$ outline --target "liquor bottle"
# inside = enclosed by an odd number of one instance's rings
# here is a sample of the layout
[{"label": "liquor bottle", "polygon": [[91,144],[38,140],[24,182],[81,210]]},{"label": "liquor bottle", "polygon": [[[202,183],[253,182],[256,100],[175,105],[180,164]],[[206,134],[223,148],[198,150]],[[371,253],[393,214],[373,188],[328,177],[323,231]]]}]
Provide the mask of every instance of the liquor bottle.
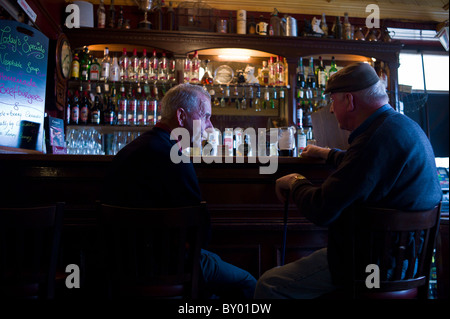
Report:
[{"label": "liquor bottle", "polygon": [[118,106],[119,106],[118,104],[119,98],[117,94],[117,90],[116,90],[115,86],[113,86],[111,95],[111,99],[113,104],[116,118],[115,124],[117,124]]},{"label": "liquor bottle", "polygon": [[209,60],[205,60],[205,70],[201,80],[201,84],[208,85],[212,85],[213,83],[213,79],[212,74],[209,67]]},{"label": "liquor bottle", "polygon": [[303,116],[304,104],[304,100],[297,100],[296,103],[296,124],[298,127],[302,127],[303,125]]},{"label": "liquor bottle", "polygon": [[80,105],[79,97],[79,93],[77,90],[73,98],[73,103],[71,109],[71,116],[70,114],[71,120],[71,124],[74,125],[78,125],[79,121]]},{"label": "liquor bottle", "polygon": [[168,79],[168,60],[164,51],[161,58],[159,61],[158,74],[158,81],[165,83]]},{"label": "liquor bottle", "polygon": [[142,55],[139,59],[138,76],[138,81],[143,82],[147,81],[148,79],[148,74],[149,60],[147,56],[147,51],[144,47]]},{"label": "liquor bottle", "polygon": [[262,63],[262,67],[260,73],[259,81],[260,85],[269,85],[269,69],[267,65],[267,61],[263,61]]},{"label": "liquor bottle", "polygon": [[89,93],[87,89],[85,92],[84,90],[84,96],[83,96],[80,109],[79,124],[83,125],[87,125],[88,123],[89,115],[89,111],[91,108],[91,104],[90,102]]},{"label": "liquor bottle", "polygon": [[240,106],[243,110],[247,109],[247,101],[246,97],[245,86],[243,89],[242,98],[240,102]]},{"label": "liquor bottle", "polygon": [[342,25],[340,21],[340,16],[337,16],[336,19],[335,25],[333,27],[334,37],[337,39],[342,39],[343,34],[343,30]]},{"label": "liquor bottle", "polygon": [[303,115],[303,127],[311,127],[312,125],[311,115],[313,112],[313,105],[311,100],[304,104]]},{"label": "liquor bottle", "polygon": [[105,28],[106,22],[106,12],[104,4],[104,0],[100,0],[100,2],[99,6],[97,10],[97,27],[100,28]]},{"label": "liquor bottle", "polygon": [[323,64],[323,60],[321,56],[319,56],[319,65],[317,69],[317,79],[318,87],[321,88],[325,88],[327,80],[327,75],[326,70]]},{"label": "liquor bottle", "polygon": [[138,85],[137,90],[137,95],[140,96],[138,103],[137,118],[137,125],[142,126],[146,126],[147,124],[147,119],[148,101],[145,92],[145,90],[142,90],[140,85]]},{"label": "liquor bottle", "polygon": [[226,106],[230,107],[232,103],[232,100],[230,92],[230,88],[228,84],[227,85],[225,91],[225,100]]},{"label": "liquor bottle", "polygon": [[160,121],[161,117],[161,106],[159,92],[158,88],[155,84],[154,86],[154,96],[155,100],[154,105],[155,103],[154,112],[154,122],[155,124]]},{"label": "liquor bottle", "polygon": [[232,33],[236,33],[236,31],[234,27],[234,24],[233,15],[232,11],[229,11],[229,14],[227,28],[227,33],[232,34]]},{"label": "liquor bottle", "polygon": [[67,93],[67,97],[65,111],[66,109],[65,118],[65,124],[68,125],[71,123],[71,110],[73,101],[72,100],[72,95],[71,91],[68,91]]},{"label": "liquor bottle", "polygon": [[326,20],[325,13],[322,13],[322,17],[320,25],[321,30],[324,32],[324,37],[328,37],[328,26],[326,22]]},{"label": "liquor bottle", "polygon": [[78,54],[79,53],[75,53],[74,56],[71,67],[71,78],[74,80],[79,80],[80,76],[80,64]]},{"label": "liquor bottle", "polygon": [[309,70],[307,78],[307,86],[313,90],[315,89],[316,85],[316,80],[314,64],[313,57],[310,58],[310,63]]},{"label": "liquor bottle", "polygon": [[220,107],[222,107],[222,108],[226,107],[226,101],[224,91],[221,87],[221,92]]},{"label": "liquor bottle", "polygon": [[174,57],[172,55],[172,57],[168,59],[168,82],[173,83],[174,83],[177,81],[176,76],[176,61]]},{"label": "liquor bottle", "polygon": [[87,46],[83,49],[82,57],[80,61],[80,78],[85,81],[89,80],[89,74],[91,63],[89,55],[89,50]]},{"label": "liquor bottle", "polygon": [[128,79],[128,69],[130,62],[128,55],[127,57],[127,52],[126,48],[123,48],[123,52],[121,57],[119,59],[119,76],[121,81],[127,81]]},{"label": "liquor bottle", "polygon": [[[156,120],[157,104],[158,103],[154,95],[154,90],[153,88],[149,95],[148,96],[148,102],[147,121],[148,125],[154,125],[156,124]],[[156,86],[157,85],[153,86],[156,87]]]},{"label": "liquor bottle", "polygon": [[103,115],[104,119],[104,124],[109,125],[114,125],[116,124],[116,120],[115,105],[110,95],[107,100],[107,105],[106,110],[105,110]]},{"label": "liquor bottle", "polygon": [[[118,59],[115,55],[113,58],[113,61],[110,68],[109,75],[109,80],[113,82],[115,82],[119,81],[120,77],[120,68],[118,63]],[[107,79],[107,77],[105,77],[105,82]]]},{"label": "liquor bottle", "polygon": [[138,81],[139,65],[139,58],[137,55],[137,51],[134,47],[133,51],[133,55],[129,58],[128,76],[130,82],[136,82]]},{"label": "liquor bottle", "polygon": [[153,9],[153,13],[155,20],[156,24],[154,28],[156,30],[163,30],[163,17],[162,6],[164,5],[164,1],[162,0],[157,0],[155,4]]},{"label": "liquor bottle", "polygon": [[270,107],[270,93],[269,88],[266,84],[264,91],[263,108],[265,110]]},{"label": "liquor bottle", "polygon": [[151,82],[156,82],[158,78],[158,73],[159,63],[156,50],[155,48],[153,51],[153,54],[149,61],[148,77]]},{"label": "liquor bottle", "polygon": [[343,33],[343,38],[347,40],[352,40],[353,36],[352,38],[351,25],[349,21],[348,14],[349,13],[344,13]]},{"label": "liquor bottle", "polygon": [[119,13],[117,21],[117,27],[118,29],[122,29],[124,27],[124,23],[123,8],[124,7],[120,6]]},{"label": "liquor bottle", "polygon": [[273,57],[271,57],[270,56],[268,65],[269,73],[269,85],[275,85],[276,79],[276,70],[275,66],[273,62]]},{"label": "liquor bottle", "polygon": [[285,77],[285,66],[284,64],[281,56],[277,56],[277,62],[275,63],[276,77],[275,85],[280,86],[281,86],[285,85],[284,81]]},{"label": "liquor bottle", "polygon": [[307,136],[304,130],[302,125],[299,125],[297,129],[297,139],[298,151],[298,155],[300,158],[302,151],[306,148],[307,144]]},{"label": "liquor bottle", "polygon": [[98,81],[100,78],[101,67],[97,59],[98,58],[94,58],[90,68],[89,79],[92,81]]},{"label": "liquor bottle", "polygon": [[247,33],[250,34],[256,34],[256,25],[255,21],[254,16],[250,16],[250,18],[247,28]]},{"label": "liquor bottle", "polygon": [[297,70],[297,88],[300,89],[304,90],[306,85],[305,74],[303,63],[303,59],[301,56],[299,59]]},{"label": "liquor bottle", "polygon": [[184,83],[189,83],[191,78],[191,74],[192,62],[188,54],[184,60],[183,71],[183,79]]},{"label": "liquor bottle", "polygon": [[195,51],[194,56],[192,60],[191,71],[191,76],[190,83],[197,84],[200,82],[199,76],[200,62],[200,61],[198,57],[198,53],[199,52]]},{"label": "liquor bottle", "polygon": [[94,104],[93,102],[92,108],[90,111],[90,123],[94,125],[100,125],[101,123],[101,111],[103,108],[103,106],[100,99],[101,99],[101,90],[100,86],[97,86],[97,94],[95,97]]},{"label": "liquor bottle", "polygon": [[126,125],[127,121],[127,116],[128,102],[125,91],[125,86],[124,88],[123,83],[120,88],[121,97],[118,102],[118,106],[117,123],[119,125]]},{"label": "liquor bottle", "polygon": [[134,126],[136,126],[138,118],[137,119],[138,101],[134,90],[132,90],[131,85],[130,85],[128,101],[127,120],[127,125]]},{"label": "liquor bottle", "polygon": [[175,19],[175,13],[174,9],[172,5],[172,1],[169,1],[169,6],[167,10],[167,18],[168,30],[171,31],[176,30]]},{"label": "liquor bottle", "polygon": [[328,77],[329,78],[335,73],[338,71],[336,65],[335,58],[336,57],[332,56],[331,66],[330,67]]},{"label": "liquor bottle", "polygon": [[114,7],[114,0],[111,0],[111,3],[109,8],[108,27],[111,28],[115,28],[116,24],[116,11]]},{"label": "liquor bottle", "polygon": [[[278,107],[281,110],[285,110],[286,101],[285,96],[285,92],[283,88],[280,88],[279,92]],[[274,90],[274,96],[276,92],[276,91],[275,87]],[[276,97],[273,98],[276,100]]]},{"label": "liquor bottle", "polygon": [[110,64],[109,48],[107,47],[105,47],[104,52],[104,56],[101,62],[101,67],[100,80],[105,82],[109,80],[110,74]]},{"label": "liquor bottle", "polygon": [[233,92],[234,97],[234,101],[235,107],[236,109],[240,109],[241,107],[239,98],[239,94],[237,84],[234,88],[234,94]]},{"label": "liquor bottle", "polygon": [[261,97],[261,93],[259,85],[256,92],[256,96],[254,100],[253,101],[253,106],[256,112],[262,111],[261,110],[261,103],[262,105]]}]

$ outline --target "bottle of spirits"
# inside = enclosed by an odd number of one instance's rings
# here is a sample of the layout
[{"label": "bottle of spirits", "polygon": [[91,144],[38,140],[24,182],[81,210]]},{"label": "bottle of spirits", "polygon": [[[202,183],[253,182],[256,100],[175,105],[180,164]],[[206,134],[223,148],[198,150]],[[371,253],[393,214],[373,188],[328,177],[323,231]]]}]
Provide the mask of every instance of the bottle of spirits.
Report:
[{"label": "bottle of spirits", "polygon": [[116,24],[116,11],[114,5],[114,0],[111,0],[111,3],[109,8],[109,12],[108,27],[111,28],[115,28]]},{"label": "bottle of spirits", "polygon": [[73,98],[73,103],[71,109],[71,116],[70,114],[71,120],[71,124],[74,125],[78,125],[79,123],[80,104],[79,97],[79,91],[76,91]]},{"label": "bottle of spirits", "polygon": [[149,67],[148,76],[150,81],[154,83],[157,81],[158,77],[159,60],[158,59],[156,50],[154,48],[152,56],[149,61]]},{"label": "bottle of spirits", "polygon": [[140,85],[138,85],[137,90],[137,96],[139,97],[137,115],[137,125],[142,126],[146,126],[147,124],[147,119],[148,101],[146,97],[145,90],[142,90]]},{"label": "bottle of spirits", "polygon": [[95,97],[94,102],[90,111],[90,123],[94,125],[100,125],[101,123],[101,112],[103,108],[103,105],[101,101],[101,88],[98,84],[96,88],[97,94]]},{"label": "bottle of spirits", "polygon": [[85,81],[89,80],[89,74],[90,70],[91,62],[89,54],[89,50],[87,46],[85,48],[84,46],[82,57],[80,63],[80,76],[81,80]]},{"label": "bottle of spirits", "polygon": [[304,130],[302,125],[299,125],[297,129],[297,139],[298,151],[298,155],[300,158],[302,151],[306,148],[307,144],[307,136]]},{"label": "bottle of spirits", "polygon": [[164,5],[164,1],[162,0],[157,0],[156,2],[155,0],[155,5],[153,9],[153,13],[155,20],[156,24],[154,29],[157,30],[163,30],[163,17],[162,6]]},{"label": "bottle of spirits", "polygon": [[132,90],[131,85],[130,85],[128,101],[127,120],[127,125],[134,126],[136,126],[138,118],[137,119],[138,101],[134,90]]},{"label": "bottle of spirits", "polygon": [[227,28],[227,33],[232,34],[232,33],[236,33],[235,27],[234,26],[234,22],[233,15],[232,11],[229,11],[229,14]]},{"label": "bottle of spirits", "polygon": [[306,85],[305,73],[303,63],[303,59],[301,56],[299,59],[297,70],[297,89],[305,90]]},{"label": "bottle of spirits", "polygon": [[253,106],[253,100],[254,96],[253,87],[251,86],[249,87],[248,98],[248,104],[249,108],[252,108]]},{"label": "bottle of spirits", "polygon": [[192,62],[188,54],[184,60],[183,73],[183,79],[184,83],[189,83],[191,79],[191,76]]},{"label": "bottle of spirits", "polygon": [[124,28],[124,23],[123,8],[124,7],[120,6],[119,13],[117,21],[117,28],[120,29]]},{"label": "bottle of spirits", "polygon": [[110,95],[107,100],[107,106],[105,111],[104,112],[104,124],[109,125],[114,125],[116,124],[116,120],[115,105]]},{"label": "bottle of spirits", "polygon": [[269,73],[269,85],[275,85],[276,81],[276,69],[273,61],[273,57],[271,57],[270,56],[268,65]]},{"label": "bottle of spirits", "polygon": [[[120,68],[118,63],[118,59],[115,55],[113,58],[113,61],[110,68],[109,75],[109,80],[113,82],[115,82],[119,81],[120,77]],[[104,77],[105,81],[107,80],[107,77]]]},{"label": "bottle of spirits", "polygon": [[162,54],[162,56],[159,62],[158,75],[158,81],[165,83],[168,79],[168,60],[164,51]]},{"label": "bottle of spirits", "polygon": [[74,56],[71,67],[71,78],[74,80],[79,80],[80,78],[80,64],[79,60],[78,53],[75,53]]},{"label": "bottle of spirits", "polygon": [[120,98],[118,102],[118,106],[117,123],[119,125],[126,125],[128,116],[127,118],[128,101],[126,96],[125,89],[124,85],[122,84],[120,88],[121,97]]},{"label": "bottle of spirits", "polygon": [[320,25],[321,30],[324,32],[324,37],[328,37],[328,26],[326,22],[326,20],[325,13],[322,13],[322,17]]},{"label": "bottle of spirits", "polygon": [[100,28],[105,28],[106,24],[106,12],[104,4],[104,0],[100,0],[100,2],[99,6],[97,10],[97,27]]},{"label": "bottle of spirits", "polygon": [[212,74],[210,70],[209,62],[210,62],[209,60],[205,60],[205,71],[203,75],[201,80],[201,84],[206,85],[212,85],[213,83],[213,79]]},{"label": "bottle of spirits", "polygon": [[332,58],[331,65],[329,70],[328,77],[329,78],[335,73],[338,71],[336,65],[335,58],[333,55]]},{"label": "bottle of spirits", "polygon": [[262,111],[261,110],[261,95],[260,86],[258,86],[257,89],[256,93],[256,97],[254,98],[252,102],[253,104],[252,106],[256,112]]},{"label": "bottle of spirits", "polygon": [[128,77],[130,82],[136,82],[138,81],[139,65],[139,58],[137,55],[137,51],[134,47],[133,51],[133,55],[131,56],[129,62],[130,60],[128,71]]},{"label": "bottle of spirits", "polygon": [[232,100],[230,92],[230,88],[228,84],[227,85],[225,91],[225,102],[226,106],[230,107],[232,103]]},{"label": "bottle of spirits", "polygon": [[123,52],[121,57],[119,59],[119,76],[121,81],[127,81],[128,79],[128,69],[130,64],[130,60],[128,56],[127,57],[127,52],[126,48],[123,48]]},{"label": "bottle of spirits", "polygon": [[296,103],[296,124],[298,127],[302,127],[303,125],[303,116],[304,104],[304,100],[297,100]]},{"label": "bottle of spirits", "polygon": [[147,97],[148,102],[147,119],[147,125],[152,125],[156,124],[156,117],[155,117],[157,106],[157,102],[154,96],[154,91],[152,87],[151,91],[148,92]]},{"label": "bottle of spirits", "polygon": [[102,81],[108,81],[110,76],[110,71],[111,65],[110,67],[111,62],[109,54],[109,48],[107,47],[105,47],[104,52],[104,56],[101,62],[101,66],[100,79]]},{"label": "bottle of spirits", "polygon": [[322,57],[320,55],[319,57],[319,65],[317,69],[317,73],[318,87],[321,88],[325,88],[327,80],[327,73],[323,63]]},{"label": "bottle of spirits", "polygon": [[148,76],[149,60],[147,56],[147,51],[144,47],[142,55],[139,59],[138,76],[138,81],[143,82],[147,81],[148,80]]},{"label": "bottle of spirits", "polygon": [[67,92],[67,97],[65,111],[66,109],[65,118],[65,124],[67,125],[71,124],[71,110],[73,101],[72,100],[72,92],[70,91]]},{"label": "bottle of spirits", "polygon": [[343,38],[347,40],[352,40],[352,38],[351,25],[349,21],[348,12],[344,13],[343,34]]},{"label": "bottle of spirits", "polygon": [[313,57],[311,57],[310,60],[309,70],[307,78],[307,86],[313,90],[316,88],[316,80],[314,64]]},{"label": "bottle of spirits", "polygon": [[177,81],[176,76],[176,61],[174,57],[172,57],[168,59],[168,82],[173,83],[174,83]]},{"label": "bottle of spirits", "polygon": [[270,108],[270,91],[268,86],[265,86],[264,93],[263,109],[266,110],[268,108]]},{"label": "bottle of spirits", "polygon": [[337,39],[342,39],[343,35],[343,30],[342,25],[340,21],[340,16],[337,16],[336,19],[335,25],[333,27],[334,37]]},{"label": "bottle of spirits", "polygon": [[255,21],[254,16],[250,16],[250,18],[247,28],[247,33],[250,34],[256,34],[256,25]]},{"label": "bottle of spirits", "polygon": [[279,16],[278,15],[279,12],[278,11],[275,7],[274,10],[271,15],[270,20],[270,24],[272,28],[272,35],[275,36],[280,36],[281,34],[281,20]]},{"label": "bottle of spirits", "polygon": [[240,106],[243,110],[247,109],[247,101],[246,97],[245,86],[243,89],[242,98],[240,102]]},{"label": "bottle of spirits", "polygon": [[94,58],[90,68],[89,79],[92,81],[97,81],[100,79],[101,67],[97,59],[98,58]]},{"label": "bottle of spirits", "polygon": [[281,56],[279,56],[278,55],[275,70],[276,68],[276,80],[275,85],[280,86],[281,86],[285,85],[284,81],[285,77],[285,66],[283,62],[283,60]]},{"label": "bottle of spirits", "polygon": [[190,83],[197,84],[200,82],[199,76],[200,66],[200,61],[198,57],[198,53],[199,52],[195,51],[194,56],[192,60],[191,69],[191,76]]},{"label": "bottle of spirits", "polygon": [[88,90],[85,90],[81,104],[79,120],[79,124],[83,125],[87,125],[88,123],[89,115],[89,111],[91,108],[91,106],[89,94]]},{"label": "bottle of spirits", "polygon": [[234,88],[234,94],[233,92],[234,97],[234,101],[235,107],[236,109],[240,109],[241,107],[239,98],[239,94],[237,84]]},{"label": "bottle of spirits", "polygon": [[268,66],[267,61],[263,61],[262,64],[261,72],[260,73],[259,84],[262,85],[269,85],[269,70]]}]

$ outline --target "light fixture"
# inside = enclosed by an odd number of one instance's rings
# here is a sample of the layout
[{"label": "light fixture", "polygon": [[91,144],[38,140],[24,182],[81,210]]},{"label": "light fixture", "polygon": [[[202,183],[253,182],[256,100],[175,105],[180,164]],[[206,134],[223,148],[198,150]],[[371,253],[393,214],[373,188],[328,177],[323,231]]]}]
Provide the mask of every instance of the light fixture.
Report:
[{"label": "light fixture", "polygon": [[436,35],[437,39],[438,37],[442,45],[445,49],[447,51],[449,51],[449,22],[448,20],[444,22],[442,27],[440,29]]},{"label": "light fixture", "polygon": [[219,55],[218,57],[223,60],[230,61],[245,61],[250,59],[250,56],[240,55]]}]

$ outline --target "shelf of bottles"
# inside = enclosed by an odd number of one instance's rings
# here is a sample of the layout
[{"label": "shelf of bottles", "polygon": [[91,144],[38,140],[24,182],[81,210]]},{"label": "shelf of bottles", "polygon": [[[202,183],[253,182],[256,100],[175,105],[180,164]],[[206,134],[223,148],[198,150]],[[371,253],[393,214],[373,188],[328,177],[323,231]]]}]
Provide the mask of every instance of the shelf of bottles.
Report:
[{"label": "shelf of bottles", "polygon": [[296,105],[295,123],[297,127],[297,141],[298,155],[300,155],[303,149],[309,144],[315,144],[313,126],[311,117],[313,113],[318,111],[323,108],[327,107],[329,103],[329,97],[324,94],[325,88],[328,78],[338,71],[333,55],[329,69],[325,68],[324,63],[321,56],[319,56],[317,68],[314,63],[314,57],[309,57],[309,65],[307,68],[304,64],[306,61],[300,56],[297,69],[296,90],[296,96],[295,107]]}]

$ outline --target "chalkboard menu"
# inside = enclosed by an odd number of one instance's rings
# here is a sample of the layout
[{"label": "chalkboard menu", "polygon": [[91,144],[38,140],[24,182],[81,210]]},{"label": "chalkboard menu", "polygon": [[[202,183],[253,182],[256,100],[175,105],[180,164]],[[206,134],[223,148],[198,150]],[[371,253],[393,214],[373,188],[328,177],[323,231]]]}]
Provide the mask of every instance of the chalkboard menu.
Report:
[{"label": "chalkboard menu", "polygon": [[4,146],[43,151],[43,142],[46,81],[48,50],[48,38],[40,32],[30,26],[14,21],[0,20],[0,146]]}]

